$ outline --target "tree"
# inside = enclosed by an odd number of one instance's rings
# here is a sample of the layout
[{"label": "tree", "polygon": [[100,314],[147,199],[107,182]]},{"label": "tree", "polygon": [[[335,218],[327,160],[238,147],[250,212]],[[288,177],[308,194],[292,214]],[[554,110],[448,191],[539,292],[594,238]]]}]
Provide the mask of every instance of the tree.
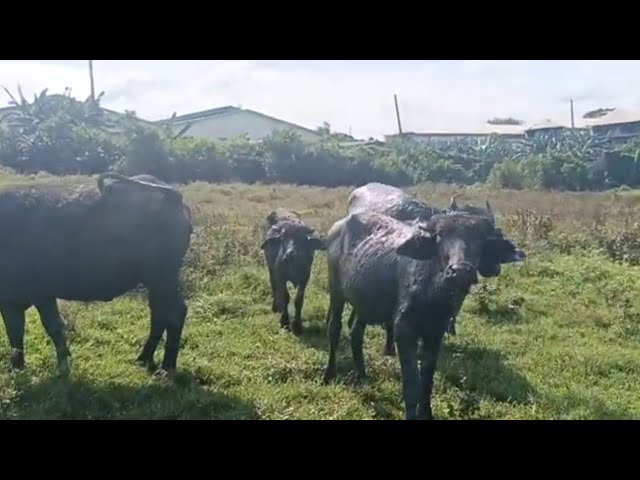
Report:
[{"label": "tree", "polygon": [[329,122],[324,121],[322,125],[316,128],[316,132],[320,133],[323,137],[332,139],[338,141],[348,141],[355,140],[355,138],[348,134],[339,132],[331,131],[331,127]]},{"label": "tree", "polygon": [[331,135],[331,128],[329,122],[324,121],[322,125],[317,127],[316,130],[319,133],[325,136],[327,136]]},{"label": "tree", "polygon": [[614,110],[615,110],[615,107],[611,108],[600,108],[593,110],[590,111],[584,114],[582,118],[585,119],[590,119],[597,118],[601,117]]},{"label": "tree", "polygon": [[516,119],[512,117],[508,117],[504,118],[500,117],[495,117],[495,118],[487,120],[487,123],[491,125],[522,125],[524,122],[520,120]]}]

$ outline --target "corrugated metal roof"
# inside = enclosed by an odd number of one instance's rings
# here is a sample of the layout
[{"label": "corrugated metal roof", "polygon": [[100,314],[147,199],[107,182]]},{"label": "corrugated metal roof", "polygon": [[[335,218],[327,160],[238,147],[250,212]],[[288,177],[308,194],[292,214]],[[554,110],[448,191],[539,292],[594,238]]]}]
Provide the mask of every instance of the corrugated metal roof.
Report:
[{"label": "corrugated metal roof", "polygon": [[[232,112],[240,111],[240,109],[236,107],[230,106],[224,106],[211,109],[190,113],[181,115],[177,115],[173,120],[176,123],[202,119],[224,114]],[[156,121],[155,123],[166,123],[171,121],[171,118]]]},{"label": "corrugated metal roof", "polygon": [[[521,125],[495,125],[485,124],[474,131],[468,130],[447,130],[419,132],[404,132],[403,135],[408,136],[484,136],[492,134],[507,135],[524,135],[525,127]],[[392,138],[398,136],[398,134],[386,135]]]},{"label": "corrugated metal roof", "polygon": [[490,133],[505,134],[509,134],[518,135],[523,134],[526,128],[524,125],[497,125],[485,124],[479,129],[479,133],[490,134]]},{"label": "corrugated metal roof", "polygon": [[[504,135],[524,135],[525,132],[547,129],[562,128],[569,128],[568,126],[548,119],[544,119],[531,124],[513,125],[500,125],[484,124],[473,130],[447,130],[419,132],[405,132],[404,135],[413,136],[481,136],[493,134]],[[391,138],[398,136],[397,134],[385,136]],[[640,122],[640,111],[638,117]]]},{"label": "corrugated metal roof", "polygon": [[257,111],[230,106],[220,107],[192,113],[177,116],[172,119],[170,118],[156,121],[155,123],[160,124],[171,122],[176,125],[229,114],[234,113],[247,113],[260,116],[289,126],[290,128],[304,130],[320,138],[321,134],[318,132],[309,128],[286,121]]},{"label": "corrugated metal roof", "polygon": [[553,121],[549,119],[545,119],[534,123],[534,124],[526,128],[526,131],[531,131],[547,129],[563,128],[567,128],[566,126]]}]

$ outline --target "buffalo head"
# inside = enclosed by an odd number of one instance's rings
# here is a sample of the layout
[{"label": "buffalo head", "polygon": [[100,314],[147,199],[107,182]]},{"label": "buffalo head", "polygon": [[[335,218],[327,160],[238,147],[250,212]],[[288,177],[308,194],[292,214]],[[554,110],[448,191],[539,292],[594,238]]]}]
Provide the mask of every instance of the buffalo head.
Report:
[{"label": "buffalo head", "polygon": [[295,261],[298,257],[307,257],[312,254],[317,250],[326,250],[325,240],[316,233],[314,229],[307,227],[287,228],[287,225],[274,225],[269,229],[261,246],[262,250],[279,250],[283,262]]},{"label": "buffalo head", "polygon": [[497,229],[491,219],[483,215],[466,214],[454,215],[435,215],[429,222],[413,228],[411,235],[400,242],[396,250],[398,254],[417,260],[435,261],[444,274],[445,281],[452,286],[467,287],[477,282],[477,272],[486,277],[495,275],[495,270],[500,268],[500,264],[525,260],[525,254],[510,241],[503,236],[501,231]]}]

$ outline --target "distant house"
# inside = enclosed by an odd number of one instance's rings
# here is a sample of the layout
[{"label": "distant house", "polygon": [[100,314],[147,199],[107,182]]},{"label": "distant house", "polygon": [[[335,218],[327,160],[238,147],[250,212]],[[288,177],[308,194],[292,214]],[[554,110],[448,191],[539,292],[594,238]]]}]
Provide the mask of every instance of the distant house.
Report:
[{"label": "distant house", "polygon": [[186,125],[192,124],[185,135],[215,140],[229,139],[245,135],[251,140],[258,141],[270,135],[276,130],[291,130],[298,134],[303,140],[312,142],[320,140],[323,136],[319,132],[251,110],[228,106],[177,116],[172,119],[160,120],[155,123],[160,124],[171,122],[176,133]]},{"label": "distant house", "polygon": [[606,136],[615,141],[624,142],[634,138],[640,136],[640,111],[616,109],[600,117],[592,119],[584,119],[585,125],[591,130],[594,135],[602,136]]},{"label": "distant house", "polygon": [[554,122],[548,119],[546,119],[532,125],[524,130],[525,137],[529,139],[539,136],[547,134],[551,134],[557,132],[562,132],[568,128],[568,127]]},{"label": "distant house", "polygon": [[524,139],[524,127],[520,125],[491,125],[487,124],[474,131],[437,131],[417,133],[415,132],[404,132],[402,135],[398,134],[386,135],[384,140],[389,141],[402,137],[410,139],[423,144],[430,144],[434,145],[439,144],[458,141],[465,139],[485,139],[491,135],[496,135],[502,138],[514,140]]}]

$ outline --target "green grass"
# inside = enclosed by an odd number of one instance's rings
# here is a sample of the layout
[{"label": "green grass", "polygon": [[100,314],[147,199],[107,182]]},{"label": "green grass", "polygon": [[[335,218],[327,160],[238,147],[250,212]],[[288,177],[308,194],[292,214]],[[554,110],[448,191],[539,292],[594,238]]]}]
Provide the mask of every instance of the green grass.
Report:
[{"label": "green grass", "polygon": [[[398,360],[382,356],[383,329],[369,327],[365,340],[365,360],[370,379],[365,385],[355,385],[345,319],[338,359],[338,378],[332,386],[320,384],[327,356],[327,343],[324,325],[328,298],[324,253],[318,253],[303,312],[305,332],[300,339],[279,329],[277,316],[271,313],[267,272],[259,248],[259,227],[265,215],[275,206],[291,207],[322,232],[344,214],[349,189],[328,189],[285,186],[210,185],[199,183],[184,188],[196,218],[196,230],[184,273],[189,309],[175,378],[154,378],[134,363],[148,331],[148,314],[145,297],[134,293],[110,303],[61,302],[73,358],[70,378],[57,377],[54,351],[33,309],[28,311],[25,372],[8,372],[8,343],[3,331],[0,347],[0,418],[55,419],[122,419],[145,418],[180,419],[402,419],[403,411]],[[436,376],[433,399],[436,419],[595,419],[640,417],[640,277],[640,268],[612,262],[597,251],[561,253],[515,229],[525,245],[530,259],[522,266],[505,266],[500,277],[482,281],[467,300],[458,321],[458,335],[445,340]],[[525,192],[526,208],[557,216],[556,229],[564,233],[590,227],[588,215],[608,194],[584,195],[581,200],[572,195]],[[469,202],[489,194],[495,209],[508,216],[524,206],[509,192],[469,191]],[[452,188],[444,186],[416,188],[421,196],[443,206]],[[638,208],[640,197],[628,195],[621,200],[627,210]],[[164,352],[161,342],[156,359]],[[0,178],[0,185],[11,179]]]}]

